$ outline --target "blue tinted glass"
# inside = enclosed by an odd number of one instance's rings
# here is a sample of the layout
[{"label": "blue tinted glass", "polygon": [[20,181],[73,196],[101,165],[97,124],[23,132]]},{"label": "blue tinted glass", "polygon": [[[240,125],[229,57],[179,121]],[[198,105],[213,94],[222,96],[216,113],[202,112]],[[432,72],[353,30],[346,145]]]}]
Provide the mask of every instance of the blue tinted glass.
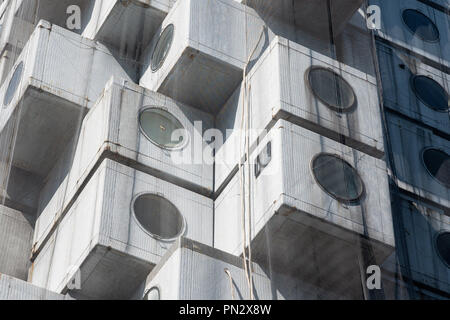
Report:
[{"label": "blue tinted glass", "polygon": [[438,180],[442,183],[448,187],[450,187],[450,158],[448,154],[443,151],[436,149],[431,149],[431,148],[424,151],[423,156],[423,160],[426,167],[430,173],[432,175]]},{"label": "blue tinted glass", "polygon": [[441,111],[448,111],[448,95],[444,88],[438,83],[432,79],[428,77],[424,76],[416,76],[413,80],[413,84],[415,92],[418,98],[425,104],[429,107],[436,110]]},{"label": "blue tinted glass", "polygon": [[406,9],[408,10],[404,10],[402,15],[405,23],[408,27],[410,31],[420,38],[426,41],[437,41],[439,38],[439,32],[437,28],[434,24],[428,17],[416,10],[410,9]]}]

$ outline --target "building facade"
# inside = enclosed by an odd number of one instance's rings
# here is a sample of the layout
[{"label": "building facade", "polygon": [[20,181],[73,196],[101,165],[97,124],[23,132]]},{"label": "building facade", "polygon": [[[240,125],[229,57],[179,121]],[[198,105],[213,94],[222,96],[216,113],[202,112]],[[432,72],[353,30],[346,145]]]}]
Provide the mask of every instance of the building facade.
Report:
[{"label": "building facade", "polygon": [[263,300],[330,299],[380,300],[387,299],[450,299],[450,37],[449,0],[177,0],[4,0],[0,7],[0,192],[0,299],[181,299],[186,300],[259,299]]}]

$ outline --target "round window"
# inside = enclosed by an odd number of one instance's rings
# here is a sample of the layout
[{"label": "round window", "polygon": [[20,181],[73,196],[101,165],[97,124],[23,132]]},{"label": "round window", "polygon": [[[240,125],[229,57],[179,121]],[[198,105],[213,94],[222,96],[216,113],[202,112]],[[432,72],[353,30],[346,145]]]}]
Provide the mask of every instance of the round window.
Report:
[{"label": "round window", "polygon": [[16,68],[13,74],[6,91],[3,104],[6,106],[11,102],[13,98],[20,83],[23,71],[23,62],[20,62],[18,66]]},{"label": "round window", "polygon": [[356,104],[356,96],[350,84],[341,76],[330,69],[319,67],[312,67],[307,74],[307,79],[310,87],[314,95],[321,101],[333,110],[340,112],[349,112]]},{"label": "round window", "polygon": [[154,300],[152,301],[160,300],[160,292],[159,288],[155,287],[152,287],[146,292],[143,298],[143,300]]},{"label": "round window", "polygon": [[174,26],[171,24],[164,29],[159,38],[153,52],[151,60],[151,67],[152,71],[157,71],[162,65],[169,52],[173,40],[174,30]]},{"label": "round window", "polygon": [[412,82],[415,93],[418,98],[427,106],[437,111],[447,112],[449,107],[449,97],[445,89],[438,83],[434,80],[428,77],[421,75],[417,76],[414,76]]},{"label": "round window", "polygon": [[362,180],[356,170],[347,162],[335,155],[323,153],[315,157],[312,162],[312,171],[316,180],[323,190],[336,199],[341,202],[352,204],[358,203],[364,193],[364,185]]},{"label": "round window", "polygon": [[170,241],[175,239],[181,235],[184,231],[185,223],[183,217],[175,206],[168,200],[156,194],[142,194],[137,196],[133,204],[133,211],[136,218],[139,223],[149,234],[158,239]]},{"label": "round window", "polygon": [[430,18],[418,11],[413,9],[407,9],[402,12],[402,17],[405,24],[413,34],[425,41],[432,42],[439,40],[439,32],[437,28]]},{"label": "round window", "polygon": [[436,247],[439,255],[443,262],[449,267],[450,267],[450,232],[443,232],[438,235],[436,239]]},{"label": "round window", "polygon": [[[187,135],[180,121],[168,112],[162,109],[153,107],[142,110],[139,117],[139,122],[141,131],[145,136],[148,139],[155,144],[164,148],[173,149],[182,147],[187,141]],[[178,135],[176,130],[180,130]]]},{"label": "round window", "polygon": [[450,156],[445,152],[441,150],[433,148],[426,148],[422,154],[423,162],[426,168],[431,175],[437,179],[437,180],[448,188],[450,188]]}]

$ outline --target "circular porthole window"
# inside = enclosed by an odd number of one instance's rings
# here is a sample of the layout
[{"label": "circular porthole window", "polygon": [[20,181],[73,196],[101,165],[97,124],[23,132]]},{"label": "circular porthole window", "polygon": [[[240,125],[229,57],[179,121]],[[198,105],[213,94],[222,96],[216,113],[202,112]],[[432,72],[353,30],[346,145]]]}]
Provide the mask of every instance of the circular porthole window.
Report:
[{"label": "circular porthole window", "polygon": [[174,32],[174,28],[173,24],[169,24],[163,31],[160,35],[152,55],[151,62],[151,71],[157,71],[162,65],[169,52],[173,39]]},{"label": "circular porthole window", "polygon": [[160,291],[158,287],[152,287],[146,292],[143,298],[143,300],[154,300],[152,301],[160,300]]},{"label": "circular porthole window", "polygon": [[420,38],[425,41],[434,42],[439,40],[439,32],[437,28],[433,22],[427,16],[420,12],[414,9],[407,9],[402,12],[402,17],[405,24],[412,33]]},{"label": "circular porthole window", "polygon": [[13,98],[20,83],[23,71],[23,62],[20,62],[17,66],[13,74],[6,91],[3,104],[6,106],[11,102]]},{"label": "circular porthole window", "polygon": [[347,81],[341,76],[330,69],[321,67],[311,67],[307,73],[307,82],[314,95],[323,103],[333,110],[340,112],[350,112],[356,105],[356,96],[353,89]]},{"label": "circular porthole window", "polygon": [[[150,107],[140,111],[139,120],[140,130],[148,140],[160,147],[168,149],[175,149],[183,147],[187,143],[188,137],[186,131],[179,120],[170,113],[162,109],[155,107]],[[176,136],[173,136],[176,130],[180,130]]]},{"label": "circular porthole window", "polygon": [[443,262],[450,268],[450,232],[441,232],[436,238],[436,248],[439,255]]},{"label": "circular porthole window", "polygon": [[447,112],[449,107],[449,97],[445,89],[438,83],[434,80],[426,76],[421,75],[417,75],[412,78],[413,89],[418,99],[422,101],[426,106],[437,111],[443,112]]},{"label": "circular porthole window", "polygon": [[161,240],[170,241],[174,240],[184,233],[185,222],[183,217],[177,208],[168,200],[158,195],[148,193],[139,195],[134,200],[132,206],[134,215],[142,228],[155,238]]},{"label": "circular porthole window", "polygon": [[427,148],[423,151],[422,156],[424,165],[429,173],[441,183],[450,189],[450,156],[445,152],[439,149],[433,148]]},{"label": "circular porthole window", "polygon": [[321,153],[312,160],[311,165],[313,174],[317,182],[323,190],[338,201],[349,204],[358,204],[364,193],[364,185],[362,180],[357,172],[349,163],[334,154]]}]

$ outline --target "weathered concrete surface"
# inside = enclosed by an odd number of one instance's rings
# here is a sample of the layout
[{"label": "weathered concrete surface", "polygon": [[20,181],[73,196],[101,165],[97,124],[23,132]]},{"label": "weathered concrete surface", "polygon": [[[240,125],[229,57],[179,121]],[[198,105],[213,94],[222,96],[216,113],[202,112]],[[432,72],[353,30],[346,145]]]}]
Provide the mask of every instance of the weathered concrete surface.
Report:
[{"label": "weathered concrete surface", "polygon": [[30,265],[29,259],[31,251],[31,246],[33,231],[33,221],[29,221],[33,218],[19,211],[0,205],[0,273],[5,274],[24,280],[27,278],[27,271]]},{"label": "weathered concrete surface", "polygon": [[[252,247],[255,260],[279,273],[292,276],[299,272],[307,278],[312,276],[311,281],[325,281],[328,285],[341,284],[335,290],[342,293],[348,289],[352,296],[359,296],[360,286],[358,256],[362,251],[381,263],[392,251],[395,246],[387,174],[384,161],[372,157],[283,120],[279,120],[267,136],[262,139],[250,158],[251,163],[255,163],[255,159],[270,140],[272,159],[257,178],[251,165],[251,218],[250,230],[247,235],[252,241]],[[365,192],[359,203],[351,205],[341,203],[323,190],[315,180],[310,167],[313,157],[322,152],[336,154],[354,167],[364,183]],[[237,255],[242,253],[241,193],[238,175],[235,176],[215,201],[215,246],[219,249]],[[318,264],[310,264],[314,255]],[[347,283],[339,282],[343,278],[348,279]],[[313,276],[315,269],[319,271]]]},{"label": "weathered concrete surface", "polygon": [[58,294],[33,285],[32,284],[10,276],[0,273],[0,300],[72,300],[71,296]]},{"label": "weathered concrete surface", "polygon": [[422,156],[424,150],[429,147],[436,148],[450,154],[450,141],[434,134],[433,130],[416,124],[400,116],[389,113],[387,113],[387,124],[389,131],[389,137],[391,146],[390,163],[390,171],[395,179],[395,181],[400,188],[411,193],[445,207],[450,209],[450,189],[443,184],[430,174],[424,164]]},{"label": "weathered concrete surface", "polygon": [[[34,238],[35,248],[40,247],[44,238],[48,236],[53,224],[57,221],[93,171],[105,157],[116,160],[124,164],[200,194],[211,196],[213,185],[213,164],[212,151],[202,138],[205,131],[213,126],[213,120],[211,116],[197,109],[184,105],[158,93],[153,92],[128,82],[119,83],[111,79],[97,103],[85,118],[73,148],[71,143],[52,170],[40,194],[37,223]],[[139,120],[140,113],[148,108],[158,108],[170,113],[181,123],[187,134],[185,138],[186,144],[176,149],[165,149],[146,138],[140,129]],[[203,152],[211,154],[210,162],[196,160]]]},{"label": "weathered concrete surface", "polygon": [[145,192],[159,195],[174,204],[184,218],[186,225],[184,235],[207,245],[212,245],[213,229],[213,201],[207,198],[192,192],[110,160],[105,159],[95,172],[38,255],[30,271],[29,279],[32,283],[56,292],[66,292],[66,286],[79,269],[81,276],[81,288],[73,293],[84,297],[106,299],[130,298],[139,285],[158,262],[172,242],[158,240],[145,231],[138,222],[131,207],[132,201],[136,196]]},{"label": "weathered concrete surface", "polygon": [[[252,9],[244,6],[232,0],[207,1],[201,0],[187,0],[177,2],[169,13],[146,51],[140,84],[145,87],[163,93],[177,100],[212,113],[217,113],[222,106],[242,80],[242,74],[248,57],[257,43],[263,27],[263,23]],[[167,26],[174,24],[174,33],[173,40],[166,58],[160,69],[153,71],[151,67],[151,59],[160,34]]]},{"label": "weathered concrete surface", "polygon": [[450,75],[438,69],[434,68],[407,54],[403,51],[390,47],[380,42],[377,47],[378,51],[381,78],[383,89],[383,102],[385,106],[401,113],[410,118],[421,122],[428,126],[439,130],[450,135],[450,117],[448,112],[437,111],[424,103],[417,95],[413,86],[413,77],[418,76],[425,76],[434,80],[448,92],[450,92]]}]

